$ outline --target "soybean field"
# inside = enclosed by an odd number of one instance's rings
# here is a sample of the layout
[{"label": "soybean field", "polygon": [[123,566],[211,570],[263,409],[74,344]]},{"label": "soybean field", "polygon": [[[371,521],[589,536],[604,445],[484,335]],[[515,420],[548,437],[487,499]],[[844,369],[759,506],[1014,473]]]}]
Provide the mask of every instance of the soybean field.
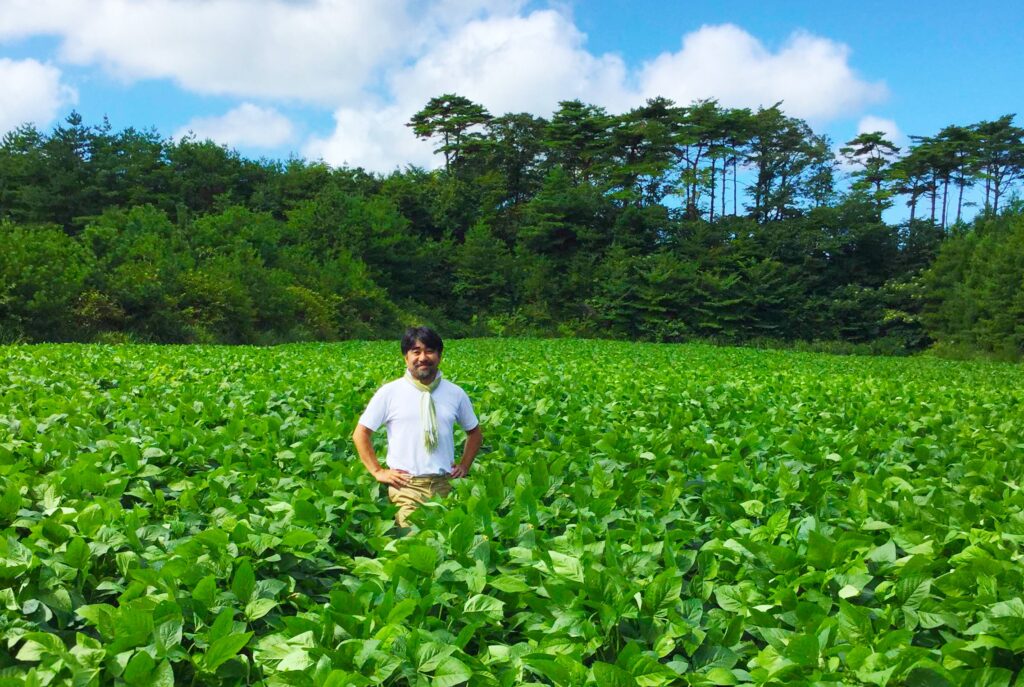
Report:
[{"label": "soybean field", "polygon": [[452,497],[422,507],[406,536],[395,536],[392,507],[357,459],[349,438],[374,389],[403,372],[397,342],[357,342],[265,348],[53,345],[0,347],[0,687],[56,685],[502,686],[835,685],[1013,685],[1024,663],[1024,369],[1012,365],[856,357],[690,345],[515,339],[448,341],[441,370],[470,394],[482,423],[484,447],[469,478],[456,481]]}]

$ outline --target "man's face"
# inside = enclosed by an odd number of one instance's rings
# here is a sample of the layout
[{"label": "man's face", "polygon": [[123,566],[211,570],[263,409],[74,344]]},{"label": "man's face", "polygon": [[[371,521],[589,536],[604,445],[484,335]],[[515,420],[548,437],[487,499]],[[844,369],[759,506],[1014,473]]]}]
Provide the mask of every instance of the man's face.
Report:
[{"label": "man's face", "polygon": [[440,353],[433,348],[429,348],[418,340],[406,353],[404,357],[408,369],[416,379],[422,383],[431,383],[436,376],[441,357]]}]

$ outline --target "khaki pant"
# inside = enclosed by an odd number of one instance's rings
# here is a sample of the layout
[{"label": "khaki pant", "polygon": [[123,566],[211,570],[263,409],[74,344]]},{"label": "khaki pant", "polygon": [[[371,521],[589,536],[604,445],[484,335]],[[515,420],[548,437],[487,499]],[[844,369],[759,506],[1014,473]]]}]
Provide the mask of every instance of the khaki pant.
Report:
[{"label": "khaki pant", "polygon": [[412,477],[408,485],[402,488],[388,487],[388,493],[390,501],[398,506],[396,521],[400,527],[408,527],[408,517],[424,502],[436,495],[447,496],[452,489],[448,476],[427,475],[429,476]]}]

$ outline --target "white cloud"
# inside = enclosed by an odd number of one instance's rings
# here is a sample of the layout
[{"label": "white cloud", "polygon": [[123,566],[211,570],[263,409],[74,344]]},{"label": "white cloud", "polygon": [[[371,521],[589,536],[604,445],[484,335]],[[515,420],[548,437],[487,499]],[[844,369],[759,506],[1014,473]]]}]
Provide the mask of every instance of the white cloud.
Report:
[{"label": "white cloud", "polygon": [[203,117],[194,119],[177,131],[174,138],[179,138],[193,132],[199,139],[210,139],[229,146],[249,146],[261,148],[271,148],[287,144],[294,136],[294,127],[289,119],[272,108],[263,108],[250,103],[245,103],[218,117]]},{"label": "white cloud", "polygon": [[723,106],[736,107],[769,106],[780,100],[786,114],[819,122],[849,113],[886,97],[887,90],[883,83],[863,81],[848,64],[849,50],[845,45],[803,32],[794,33],[778,52],[770,52],[761,42],[738,26],[726,25],[705,26],[683,38],[681,50],[674,53],[663,53],[640,70],[641,92],[647,97],[661,95],[686,104],[698,99],[716,98]]},{"label": "white cloud", "polygon": [[[841,116],[853,116],[886,96],[884,83],[866,81],[850,67],[850,50],[843,44],[801,31],[773,51],[740,27],[728,24],[704,27],[683,36],[680,47],[640,66],[628,66],[618,54],[592,52],[568,10],[526,10],[527,0],[93,0],[5,0],[0,3],[0,40],[43,34],[56,36],[61,60],[80,67],[99,66],[122,80],[170,79],[188,92],[261,100],[299,102],[334,109],[335,132],[308,140],[305,150],[333,164],[347,163],[385,171],[403,164],[439,163],[403,124],[432,97],[453,91],[484,105],[494,114],[525,111],[549,117],[560,100],[577,98],[620,113],[658,94],[684,104],[713,97],[725,106],[755,107],[783,101],[783,110],[818,125]],[[561,0],[550,0],[550,6],[567,7]]]},{"label": "white cloud", "polygon": [[620,57],[609,55],[596,57],[584,48],[585,36],[563,16],[553,11],[537,11],[525,17],[497,17],[470,22],[446,39],[438,42],[412,66],[392,73],[390,80],[391,92],[421,108],[430,97],[454,91],[486,106],[494,113],[527,111],[548,116],[557,107],[557,102],[579,97],[593,103],[619,108],[625,107],[634,98],[624,87],[627,70]]},{"label": "white cloud", "polygon": [[[525,16],[495,16],[471,21],[430,45],[429,49],[410,65],[390,70],[388,82],[392,99],[389,125],[372,109],[344,109],[335,114],[340,127],[333,135],[312,145],[329,163],[338,164],[345,160],[374,169],[380,160],[388,170],[401,163],[400,150],[405,151],[411,133],[400,127],[433,96],[452,91],[484,105],[494,114],[523,111],[549,117],[561,100],[576,98],[621,112],[659,94],[685,105],[702,98],[717,98],[722,105],[733,107],[769,106],[781,100],[787,114],[810,119],[814,124],[851,113],[886,96],[885,84],[866,82],[848,65],[849,51],[844,45],[804,33],[794,34],[778,52],[770,52],[758,40],[738,27],[727,25],[703,27],[683,38],[681,51],[663,54],[632,73],[618,55],[595,55],[585,48],[586,38],[565,15],[552,11],[537,11]],[[371,143],[351,140],[354,131],[383,137]]]},{"label": "white cloud", "polygon": [[858,135],[865,133],[882,132],[888,140],[898,146],[902,147],[906,145],[907,139],[894,120],[871,115],[866,115],[859,120],[857,130]]},{"label": "white cloud", "polygon": [[382,64],[400,58],[417,45],[415,27],[406,9],[406,0],[314,0],[306,3],[283,0],[99,0],[87,4],[76,0],[9,0],[0,10],[0,38],[52,32],[61,38],[60,59],[75,65],[102,65],[110,73],[125,80],[169,78],[191,92],[249,97],[284,98],[331,104],[360,95]]},{"label": "white cloud", "polygon": [[0,92],[4,93],[0,101],[0,135],[28,122],[42,127],[54,120],[61,109],[77,101],[77,94],[74,89],[62,83],[62,73],[58,68],[30,59],[18,61],[0,57]]},{"label": "white cloud", "polygon": [[413,64],[392,70],[387,81],[393,102],[386,109],[345,107],[335,111],[336,129],[330,136],[312,141],[306,151],[332,164],[347,163],[385,172],[407,163],[433,167],[441,163],[440,157],[431,155],[429,143],[416,141],[405,123],[433,97],[452,91],[485,106],[493,114],[526,111],[549,117],[560,101],[577,98],[617,110],[628,109],[638,97],[626,89],[627,69],[621,58],[611,55],[596,57],[584,49],[585,36],[561,14],[551,11],[538,11],[526,16],[498,16],[469,22],[444,40],[437,41]]},{"label": "white cloud", "polygon": [[335,129],[329,136],[321,138],[313,137],[305,147],[302,153],[308,158],[321,159],[330,164],[351,166],[384,173],[409,165],[416,165],[429,168],[437,166],[439,160],[433,155],[431,144],[415,138],[411,130],[404,125],[410,117],[401,108],[391,107],[341,108],[334,113]]},{"label": "white cloud", "polygon": [[908,141],[894,120],[871,115],[866,115],[859,120],[856,134],[834,144],[833,151],[840,170],[847,173],[863,169],[863,162],[849,158],[840,151],[846,146],[847,142],[855,137],[865,133],[882,132],[887,140],[902,148]]}]

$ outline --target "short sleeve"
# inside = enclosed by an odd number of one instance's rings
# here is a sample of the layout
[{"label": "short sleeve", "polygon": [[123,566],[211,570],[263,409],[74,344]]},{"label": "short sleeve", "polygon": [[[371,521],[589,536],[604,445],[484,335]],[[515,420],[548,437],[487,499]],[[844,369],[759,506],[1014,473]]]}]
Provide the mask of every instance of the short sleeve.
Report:
[{"label": "short sleeve", "polygon": [[376,431],[385,421],[387,410],[387,396],[382,386],[374,395],[359,419],[359,424],[366,427],[372,431]]},{"label": "short sleeve", "polygon": [[456,419],[459,425],[463,430],[468,431],[472,430],[478,426],[479,423],[471,402],[467,394],[463,393],[459,405]]}]

